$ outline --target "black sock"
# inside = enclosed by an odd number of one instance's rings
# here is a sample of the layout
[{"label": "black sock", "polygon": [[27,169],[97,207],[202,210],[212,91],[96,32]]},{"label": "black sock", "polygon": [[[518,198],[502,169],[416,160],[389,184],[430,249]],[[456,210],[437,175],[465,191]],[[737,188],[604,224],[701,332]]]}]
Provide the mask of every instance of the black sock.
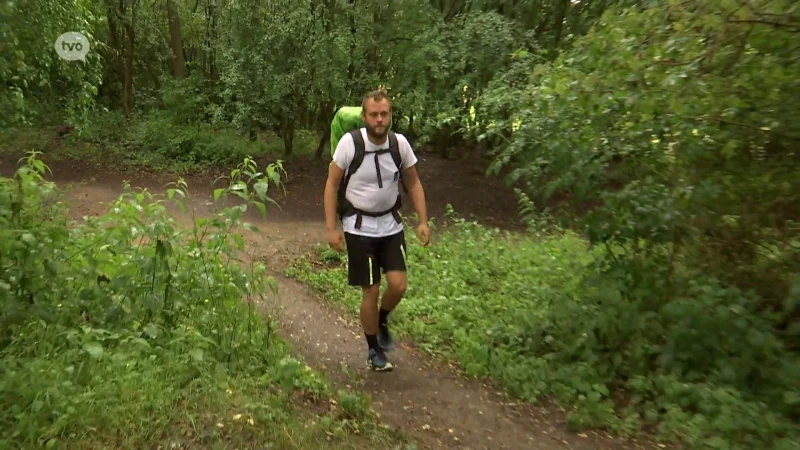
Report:
[{"label": "black sock", "polygon": [[382,326],[386,326],[389,313],[392,312],[386,310],[381,307],[379,313],[379,319],[378,323]]},{"label": "black sock", "polygon": [[365,333],[365,334],[369,349],[375,349],[379,348],[378,340],[377,339],[377,335],[375,334],[370,335]]}]

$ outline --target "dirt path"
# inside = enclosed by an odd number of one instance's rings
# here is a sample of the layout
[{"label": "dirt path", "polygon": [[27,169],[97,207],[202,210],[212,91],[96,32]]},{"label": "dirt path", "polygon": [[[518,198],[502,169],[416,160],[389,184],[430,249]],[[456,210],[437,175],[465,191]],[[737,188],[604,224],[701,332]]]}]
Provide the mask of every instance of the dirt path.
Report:
[{"label": "dirt path", "polygon": [[[396,370],[389,373],[372,373],[365,368],[365,345],[359,324],[350,316],[322,301],[310,288],[275,273],[280,293],[262,306],[282,322],[282,333],[310,363],[339,385],[362,389],[371,395],[374,408],[386,423],[408,434],[426,448],[579,450],[602,449],[652,448],[628,444],[591,433],[578,435],[567,432],[562,415],[531,407],[514,405],[495,389],[478,381],[469,380],[419,354],[403,342],[391,354]],[[266,222],[254,216],[249,219],[262,230],[261,236],[244,232],[249,254],[253,259],[267,259],[274,270],[282,267],[310,245],[323,239],[321,195],[324,169],[301,171],[289,183],[290,195],[282,201],[283,212],[273,211]],[[82,176],[73,172],[69,178],[56,181],[66,190],[72,218],[102,214],[121,191],[119,175],[105,175],[101,180],[91,172]],[[507,192],[503,198],[480,198],[467,194],[457,198],[444,192],[442,186],[449,185],[454,193],[483,177],[480,172],[441,182],[446,173],[436,173],[440,183],[430,182],[431,172],[422,171],[423,182],[427,181],[432,216],[441,216],[446,203],[460,204],[461,208],[472,207],[472,211],[484,209],[486,216],[501,217],[514,211],[507,206],[516,204]],[[209,213],[210,188],[199,187],[191,204],[197,216]],[[159,190],[164,180],[137,180],[133,184]],[[173,209],[180,222],[187,223],[190,216]],[[89,182],[74,185],[82,179]]]},{"label": "dirt path", "polygon": [[[344,318],[340,310],[318,301],[313,292],[303,285],[279,276],[280,296],[277,302],[285,333],[311,364],[337,383],[355,385],[371,395],[375,409],[385,422],[406,432],[429,448],[498,449],[593,449],[601,447],[587,439],[565,433],[563,424],[557,423],[544,414],[503,404],[509,401],[479,382],[467,380],[431,361],[425,356],[415,354],[403,343],[390,353],[396,371],[389,373],[373,373],[364,366],[366,349],[360,327],[353,319]],[[602,448],[625,448],[603,444]]]}]

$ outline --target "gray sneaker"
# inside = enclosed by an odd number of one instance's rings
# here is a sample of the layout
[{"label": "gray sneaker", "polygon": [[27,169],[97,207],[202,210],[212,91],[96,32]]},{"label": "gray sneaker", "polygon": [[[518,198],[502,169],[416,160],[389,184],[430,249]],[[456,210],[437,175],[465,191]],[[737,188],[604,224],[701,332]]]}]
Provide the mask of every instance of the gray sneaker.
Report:
[{"label": "gray sneaker", "polygon": [[374,371],[389,371],[393,370],[393,366],[387,359],[382,349],[370,349],[368,354],[368,358],[366,362],[368,368]]}]

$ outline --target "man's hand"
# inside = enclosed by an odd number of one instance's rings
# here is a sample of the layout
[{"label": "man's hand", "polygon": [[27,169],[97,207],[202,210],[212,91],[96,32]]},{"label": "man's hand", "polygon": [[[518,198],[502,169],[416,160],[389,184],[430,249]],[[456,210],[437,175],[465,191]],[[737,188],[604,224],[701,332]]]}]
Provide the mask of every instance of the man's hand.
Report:
[{"label": "man's hand", "polygon": [[430,230],[426,222],[419,225],[417,231],[417,235],[418,239],[422,242],[423,246],[427,246],[430,241]]},{"label": "man's hand", "polygon": [[344,236],[341,230],[335,229],[327,229],[327,239],[330,247],[337,251],[342,252],[344,251]]}]

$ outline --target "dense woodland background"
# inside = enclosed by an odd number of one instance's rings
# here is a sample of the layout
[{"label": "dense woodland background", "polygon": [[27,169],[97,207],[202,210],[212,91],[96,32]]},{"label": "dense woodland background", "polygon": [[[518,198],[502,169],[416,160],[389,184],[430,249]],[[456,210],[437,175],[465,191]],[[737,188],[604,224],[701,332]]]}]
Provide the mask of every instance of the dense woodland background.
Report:
[{"label": "dense woodland background", "polygon": [[[105,144],[126,159],[153,161],[190,170],[208,165],[235,164],[262,149],[265,133],[277,136],[283,158],[307,147],[326,165],[331,117],[338,106],[356,104],[367,90],[383,86],[392,94],[397,127],[418,147],[453,159],[466,152],[480,152],[488,163],[488,175],[502,174],[519,187],[522,217],[531,224],[530,237],[543,240],[557,229],[571,229],[589,241],[593,259],[580,283],[580,297],[555,292],[543,314],[533,299],[482,340],[525,371],[500,375],[505,387],[530,400],[548,392],[576,409],[575,425],[611,427],[618,431],[652,429],[700,448],[798,449],[800,402],[800,4],[791,0],[505,0],[501,1],[343,0],[299,1],[271,0],[31,0],[0,3],[0,121],[5,129],[61,125],[87,146]],[[57,35],[70,30],[83,32],[93,43],[86,62],[61,60],[52,49]],[[15,249],[3,238],[0,254],[0,296],[8,305],[25,296],[25,287],[11,295],[11,278]],[[6,342],[19,317],[3,312]],[[487,267],[486,284],[514,268]]]}]

